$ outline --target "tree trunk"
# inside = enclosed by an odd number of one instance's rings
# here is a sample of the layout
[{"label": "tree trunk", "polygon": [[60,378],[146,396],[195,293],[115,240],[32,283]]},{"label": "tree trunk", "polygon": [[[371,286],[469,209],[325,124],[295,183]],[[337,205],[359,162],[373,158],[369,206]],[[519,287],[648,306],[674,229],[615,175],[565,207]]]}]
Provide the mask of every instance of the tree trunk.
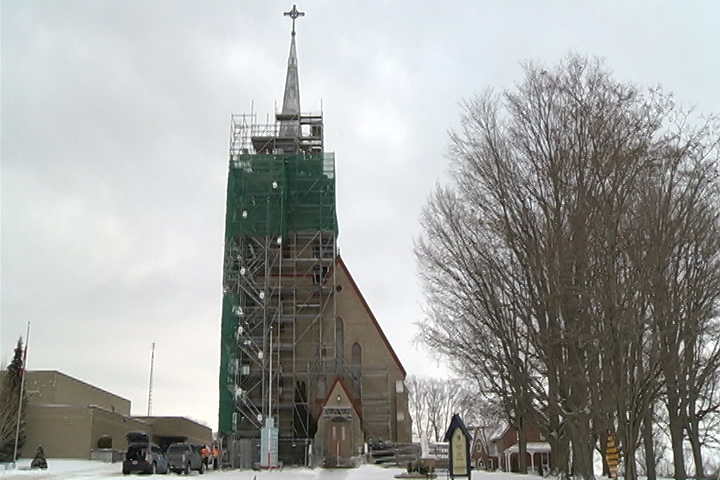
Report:
[{"label": "tree trunk", "polygon": [[701,446],[699,438],[699,422],[696,418],[689,422],[688,435],[689,440],[692,450],[693,457],[695,465],[695,475],[696,479],[701,479],[705,477],[702,456]]},{"label": "tree trunk", "polygon": [[637,472],[636,457],[636,449],[633,441],[626,441],[626,443],[624,446],[624,458],[625,474],[624,476],[625,480],[637,480],[638,476]]},{"label": "tree trunk", "polygon": [[645,412],[643,422],[643,441],[645,453],[645,463],[647,480],[657,480],[653,430],[652,429],[652,410],[648,408]]},{"label": "tree trunk", "polygon": [[561,478],[567,478],[568,473],[569,455],[569,445],[566,435],[561,435],[557,430],[547,438],[551,449],[549,461],[549,473],[556,474]]},{"label": "tree trunk", "polygon": [[518,451],[518,473],[527,474],[527,443],[525,427],[525,423],[524,416],[520,415],[518,419],[517,425]]},{"label": "tree trunk", "polygon": [[589,419],[583,415],[578,418],[574,419],[570,422],[573,426],[572,439],[572,476],[575,478],[594,479],[593,455],[594,449],[593,438],[589,423]]},{"label": "tree trunk", "polygon": [[669,425],[673,457],[674,471],[673,478],[676,480],[686,480],[686,474],[684,461],[683,440],[683,434],[684,430],[677,406],[678,402],[674,394],[668,394]]},{"label": "tree trunk", "polygon": [[624,452],[625,480],[637,480],[638,476],[636,457],[643,426],[645,414],[640,412],[646,412],[649,407],[636,404],[636,407],[627,412],[627,420],[624,424],[624,439],[623,446]]}]

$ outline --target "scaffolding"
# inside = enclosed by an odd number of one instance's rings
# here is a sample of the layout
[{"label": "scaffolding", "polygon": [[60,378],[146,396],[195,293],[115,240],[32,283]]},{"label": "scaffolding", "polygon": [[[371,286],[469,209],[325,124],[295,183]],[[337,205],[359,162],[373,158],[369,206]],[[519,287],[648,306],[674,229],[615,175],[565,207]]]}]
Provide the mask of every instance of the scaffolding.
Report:
[{"label": "scaffolding", "polygon": [[377,360],[363,361],[360,343],[354,342],[348,363],[345,355],[343,324],[337,314],[337,265],[341,264],[337,252],[338,223],[336,214],[334,153],[325,152],[323,142],[323,114],[301,114],[294,22],[302,13],[294,9],[284,14],[294,19],[282,111],[275,114],[274,122],[258,123],[256,113],[231,115],[223,275],[223,295],[219,389],[219,433],[224,442],[233,442],[228,450],[231,464],[255,447],[264,424],[271,419],[278,428],[278,459],[286,464],[307,464],[311,441],[318,431],[316,421],[321,415],[326,395],[336,379],[342,379],[344,386],[352,390],[354,405],[360,409],[365,437],[390,439],[394,436],[391,393],[393,388],[388,366]]},{"label": "scaffolding", "polygon": [[[274,125],[258,125],[254,114],[232,115],[226,215],[221,346],[219,430],[227,439],[257,438],[266,417],[273,417],[279,430],[281,459],[285,464],[307,461],[308,446],[317,429],[315,422],[317,411],[333,381],[342,376],[360,405],[366,436],[389,439],[392,431],[389,392],[391,388],[387,367],[364,367],[345,361],[342,352],[336,351],[336,268],[338,224],[336,215],[334,154],[322,150],[322,115],[288,116],[278,114]],[[298,123],[299,137],[283,137],[282,122]]]},{"label": "scaffolding", "polygon": [[[288,117],[278,114],[274,125],[258,125],[254,115],[233,115],[231,121],[230,158],[227,195],[221,351],[219,428],[221,433],[231,433],[237,438],[255,437],[267,416],[275,417],[281,438],[308,440],[314,433],[309,390],[317,386],[316,377],[325,371],[315,367],[323,352],[323,317],[334,318],[335,277],[333,267],[338,231],[335,204],[334,154],[322,151],[322,115]],[[283,122],[298,122],[302,136],[286,137],[280,136]]]}]

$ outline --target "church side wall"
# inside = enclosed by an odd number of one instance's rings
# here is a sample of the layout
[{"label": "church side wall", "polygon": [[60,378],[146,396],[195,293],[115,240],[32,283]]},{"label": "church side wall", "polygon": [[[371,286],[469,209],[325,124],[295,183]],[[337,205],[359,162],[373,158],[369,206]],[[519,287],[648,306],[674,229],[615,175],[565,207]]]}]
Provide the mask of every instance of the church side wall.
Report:
[{"label": "church side wall", "polygon": [[[401,442],[411,442],[410,419],[407,404],[407,393],[404,384],[404,375],[383,338],[366,308],[364,303],[344,269],[339,268],[337,274],[337,284],[342,288],[337,295],[337,315],[342,319],[344,327],[343,356],[348,363],[352,363],[352,349],[355,342],[360,345],[362,354],[363,382],[363,411],[366,418],[366,424],[372,422],[375,432],[368,432],[372,437]],[[402,392],[397,392],[397,381],[402,382]]]},{"label": "church side wall", "polygon": [[[404,379],[399,376],[395,379],[396,386],[395,393],[395,407],[396,411],[395,420],[395,428],[397,441],[403,443],[408,443],[412,441],[412,420],[409,413],[407,385],[406,387]],[[396,383],[400,381],[400,386]]]}]

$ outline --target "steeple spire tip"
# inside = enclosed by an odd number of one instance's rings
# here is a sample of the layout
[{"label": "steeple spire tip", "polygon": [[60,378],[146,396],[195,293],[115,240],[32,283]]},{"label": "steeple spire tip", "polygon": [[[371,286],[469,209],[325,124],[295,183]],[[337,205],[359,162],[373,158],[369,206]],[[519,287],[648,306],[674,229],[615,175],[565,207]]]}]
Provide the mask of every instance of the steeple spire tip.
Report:
[{"label": "steeple spire tip", "polygon": [[287,12],[284,12],[284,16],[289,16],[292,20],[292,33],[291,31],[292,36],[295,36],[295,21],[296,19],[305,15],[305,12],[298,11],[295,4],[294,4],[291,10]]},{"label": "steeple spire tip", "polygon": [[285,118],[280,121],[280,136],[287,137],[297,137],[301,134],[299,119],[300,111],[300,98],[298,72],[298,66],[295,39],[295,20],[306,13],[298,11],[296,5],[293,5],[292,9],[284,14],[293,20],[290,50],[282,109],[282,113]]}]

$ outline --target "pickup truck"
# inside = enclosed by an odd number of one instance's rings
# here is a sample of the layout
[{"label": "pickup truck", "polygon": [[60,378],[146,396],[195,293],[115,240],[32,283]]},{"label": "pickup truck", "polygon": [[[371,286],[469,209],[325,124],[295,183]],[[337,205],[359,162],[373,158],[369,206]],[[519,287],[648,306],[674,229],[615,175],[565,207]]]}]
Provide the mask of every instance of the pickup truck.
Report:
[{"label": "pickup truck", "polygon": [[173,443],[168,448],[166,454],[169,470],[178,474],[182,473],[189,474],[191,470],[197,470],[200,474],[204,474],[204,466],[201,453],[193,445],[186,443]]}]

